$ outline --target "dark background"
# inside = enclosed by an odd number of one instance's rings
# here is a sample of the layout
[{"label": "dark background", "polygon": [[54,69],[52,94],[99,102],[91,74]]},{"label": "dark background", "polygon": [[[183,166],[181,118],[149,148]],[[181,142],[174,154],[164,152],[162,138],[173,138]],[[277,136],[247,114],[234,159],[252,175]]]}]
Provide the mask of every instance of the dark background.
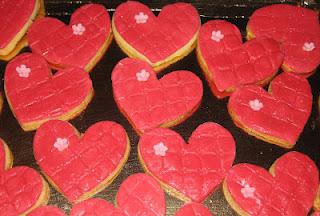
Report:
[{"label": "dark background", "polygon": [[[178,126],[171,128],[183,136],[186,141],[195,128],[202,123],[209,121],[217,122],[229,130],[235,139],[237,150],[235,164],[244,162],[258,165],[268,169],[275,160],[288,151],[277,146],[266,143],[248,135],[234,125],[229,116],[226,107],[228,99],[218,100],[212,94],[196,60],[195,53],[193,52],[189,55],[158,74],[159,79],[165,74],[171,71],[185,69],[192,71],[202,79],[204,88],[203,100],[199,109],[189,118]],[[98,121],[107,120],[115,121],[123,125],[127,132],[131,142],[131,151],[129,159],[120,174],[110,186],[95,196],[102,198],[114,203],[117,190],[122,181],[130,174],[143,171],[137,159],[137,145],[139,138],[128,122],[119,112],[113,99],[111,80],[111,72],[116,63],[126,56],[113,41],[103,58],[90,73],[92,79],[95,92],[93,100],[82,114],[70,122],[81,132],[85,132],[87,128]],[[190,1],[199,11],[203,23],[211,19],[225,19],[237,25],[245,36],[245,27],[249,17],[255,9],[270,4],[280,2],[272,0],[240,1],[221,0],[213,1]],[[32,146],[34,132],[24,132],[14,118],[8,105],[5,100],[3,111],[0,117],[0,135],[8,144],[14,154],[14,166],[25,165],[30,166],[41,172],[33,157]],[[317,104],[320,87],[320,72],[318,67],[318,72],[308,79],[312,87],[313,95],[313,107],[311,115],[296,145],[292,150],[300,151],[308,155],[320,168],[320,123]],[[73,11],[82,4],[90,2],[101,3],[105,5],[111,15],[120,1],[95,0],[95,1],[45,0],[47,14],[58,18],[67,23]],[[229,206],[224,197],[220,186],[204,203],[215,216],[236,215]],[[51,197],[49,203],[58,206],[68,213],[71,207],[67,200],[51,187]],[[172,215],[184,203],[166,194],[167,206],[167,215]],[[159,1],[143,1],[157,13],[162,6],[174,1],[167,0]],[[320,9],[319,4],[305,1],[280,1],[292,4],[301,4],[308,7]],[[7,63],[0,62],[1,79]],[[22,51],[29,51],[28,47]]]}]

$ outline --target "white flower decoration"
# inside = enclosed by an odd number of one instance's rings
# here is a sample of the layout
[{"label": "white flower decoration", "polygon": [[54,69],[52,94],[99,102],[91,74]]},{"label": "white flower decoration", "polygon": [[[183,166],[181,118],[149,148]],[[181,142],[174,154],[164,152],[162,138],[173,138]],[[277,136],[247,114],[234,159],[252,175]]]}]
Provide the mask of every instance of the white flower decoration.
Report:
[{"label": "white flower decoration", "polygon": [[68,149],[69,143],[69,142],[67,138],[57,138],[54,144],[55,149],[56,148],[60,151],[62,151],[66,149],[67,147]]},{"label": "white flower decoration", "polygon": [[165,156],[166,154],[167,149],[168,151],[168,147],[163,144],[165,143],[161,142],[153,146],[154,151],[155,155],[160,156]]},{"label": "white flower decoration", "polygon": [[216,31],[212,31],[212,34],[211,39],[217,42],[221,42],[219,41],[221,40],[225,37],[224,36],[220,30]]},{"label": "white flower decoration", "polygon": [[315,49],[315,44],[312,42],[308,42],[304,43],[304,44],[302,48],[303,50],[309,52]]},{"label": "white flower decoration", "polygon": [[138,81],[147,81],[150,76],[150,73],[144,69],[140,70],[142,71],[136,73],[136,77]]},{"label": "white flower decoration", "polygon": [[243,188],[241,188],[241,192],[244,197],[247,198],[252,198],[256,197],[254,195],[256,189],[254,187],[250,187],[250,186],[245,180],[241,180],[241,186],[243,186]]},{"label": "white flower decoration", "polygon": [[139,12],[139,14],[136,14],[134,17],[136,21],[137,24],[142,24],[146,23],[148,19],[148,15],[143,13],[144,12]]},{"label": "white flower decoration", "polygon": [[16,67],[16,71],[20,77],[26,78],[30,76],[29,75],[31,71],[32,70],[25,65],[26,64],[21,64],[21,65]]},{"label": "white flower decoration", "polygon": [[255,100],[250,100],[249,102],[249,106],[250,106],[252,110],[257,111],[261,110],[264,106],[262,102],[261,102],[257,99],[253,99]]},{"label": "white flower decoration", "polygon": [[82,35],[85,31],[86,30],[85,26],[84,26],[80,23],[79,23],[75,25],[72,25],[73,34],[76,35]]}]

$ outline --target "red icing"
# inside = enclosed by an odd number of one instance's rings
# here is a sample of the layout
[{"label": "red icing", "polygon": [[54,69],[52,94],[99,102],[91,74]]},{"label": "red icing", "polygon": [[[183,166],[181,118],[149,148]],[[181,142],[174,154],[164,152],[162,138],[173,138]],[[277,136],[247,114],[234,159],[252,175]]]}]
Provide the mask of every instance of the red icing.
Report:
[{"label": "red icing", "polygon": [[[111,26],[110,17],[106,9],[102,5],[94,4],[87,4],[76,10],[71,17],[70,23],[67,27],[64,23],[57,19],[48,17],[40,19],[34,22],[28,32],[28,40],[32,51],[43,56],[50,64],[60,67],[58,68],[73,67],[77,67],[84,68],[96,54],[98,51],[106,41],[111,31]],[[73,32],[72,25],[77,25],[80,23],[86,28],[82,35],[74,35]]]},{"label": "red icing", "polygon": [[[320,62],[320,27],[317,12],[306,8],[281,4],[264,7],[255,11],[248,22],[248,26],[252,32],[256,37],[266,36],[271,37],[282,43],[285,53],[284,64],[297,73],[309,73],[316,69]],[[313,42],[315,45],[315,49],[309,52],[304,51],[302,48],[306,42]]]},{"label": "red icing", "polygon": [[[197,34],[200,27],[200,20],[199,15],[195,8],[191,4],[179,3],[171,4],[163,7],[157,18],[148,7],[138,2],[128,1],[117,7],[113,17],[114,27],[116,30],[125,41],[139,53],[146,57],[151,63],[161,62],[176,52],[183,47]],[[135,16],[141,12],[148,16],[146,23],[140,24],[136,24]]]},{"label": "red icing", "polygon": [[[307,215],[311,207],[317,190],[319,175],[317,168],[313,161],[303,154],[296,152],[288,152],[277,160],[274,169],[275,176],[273,176],[265,170],[257,166],[249,164],[239,164],[234,166],[229,172],[225,180],[228,190],[231,194],[232,197],[239,207],[252,216],[268,216],[285,215],[296,216]],[[251,197],[245,198],[241,191],[243,188],[243,182],[246,182],[254,191]]]},{"label": "red icing", "polygon": [[29,214],[27,215],[30,216],[65,216],[65,215],[62,211],[62,210],[54,206],[43,206],[41,207],[40,207],[36,209]]},{"label": "red icing", "polygon": [[[242,85],[258,83],[273,76],[281,65],[283,59],[283,55],[279,45],[276,41],[268,38],[259,38],[242,44],[241,34],[236,26],[228,22],[220,20],[216,20],[208,22],[201,27],[198,44],[200,53],[208,68],[210,74],[209,83],[217,88],[219,96],[224,91],[228,91]],[[223,36],[219,42],[211,39],[212,35],[212,32],[217,32],[220,31]],[[217,93],[214,90],[213,93]]]},{"label": "red icing", "polygon": [[[193,132],[189,140],[188,146],[181,136],[172,130],[158,128],[144,134],[139,141],[139,153],[142,160],[145,164],[148,171],[166,185],[168,185],[188,197],[194,201],[199,202],[203,201],[210,193],[212,193],[221,182],[227,172],[231,167],[235,157],[235,143],[231,134],[223,127],[215,123],[208,122],[201,125]],[[163,157],[155,154],[154,146],[162,142],[168,149]]]},{"label": "red icing", "polygon": [[[114,99],[119,107],[125,114],[129,120],[138,131],[142,133],[153,128],[155,128],[166,122],[175,120],[183,115],[187,115],[194,110],[200,102],[203,94],[202,83],[200,79],[190,71],[176,71],[168,74],[158,80],[155,73],[150,65],[145,62],[134,59],[126,58],[117,64],[112,73],[112,80]],[[138,81],[136,73],[138,73],[143,69],[147,71],[150,75],[147,81]]]},{"label": "red icing", "polygon": [[175,214],[175,216],[213,216],[213,215],[206,207],[199,203],[190,203],[181,207]]},{"label": "red icing", "polygon": [[[60,117],[80,105],[92,90],[92,83],[88,74],[81,69],[73,68],[59,71],[53,75],[52,75],[47,63],[41,56],[29,53],[25,53],[18,56],[7,65],[4,78],[6,95],[15,116],[20,123],[27,123]],[[28,77],[20,77],[16,69],[22,65],[26,65],[31,71]]]},{"label": "red icing", "polygon": [[6,166],[5,168],[7,158],[6,157],[4,146],[4,143],[2,139],[0,137],[0,172],[5,170]]},{"label": "red icing", "polygon": [[21,166],[19,167],[15,167],[1,173],[0,178],[0,211],[1,215],[11,216],[15,216],[20,215],[35,205],[42,191],[43,184],[40,175],[34,170],[28,167]]},{"label": "red icing", "polygon": [[[107,179],[115,176],[114,170],[121,168],[120,162],[124,159],[127,148],[127,138],[125,130],[117,123],[106,121],[99,122],[91,126],[80,139],[75,128],[67,122],[56,120],[51,120],[41,126],[36,132],[33,145],[35,158],[40,167],[46,175],[50,178],[69,201],[73,202],[80,198],[83,194],[90,191]],[[58,138],[68,140],[68,145],[64,150],[60,151],[54,145]]]},{"label": "red icing", "polygon": [[[0,49],[5,48],[21,30],[30,18],[35,8],[36,4],[36,0],[2,0],[0,3],[0,24],[1,22],[0,29]],[[26,31],[21,35],[21,39]],[[1,55],[6,54],[4,53],[2,54],[0,50]]]},{"label": "red icing", "polygon": [[320,216],[320,212],[315,212],[310,216]]},{"label": "red icing", "polygon": [[[271,89],[270,93],[267,93],[263,88],[256,86],[248,86],[238,90],[231,96],[228,105],[228,109],[234,113],[241,124],[258,132],[280,139],[294,146],[308,119],[312,108],[312,98],[311,87],[306,79],[290,73],[282,73],[271,82],[269,89]],[[257,99],[263,104],[263,108],[258,111],[253,111],[249,105],[249,101]]]}]

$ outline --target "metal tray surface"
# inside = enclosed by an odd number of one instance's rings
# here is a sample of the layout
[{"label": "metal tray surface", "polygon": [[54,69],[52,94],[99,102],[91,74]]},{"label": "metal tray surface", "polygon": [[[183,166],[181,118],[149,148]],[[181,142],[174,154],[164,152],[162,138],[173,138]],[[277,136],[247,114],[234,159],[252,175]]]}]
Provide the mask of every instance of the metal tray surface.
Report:
[{"label": "metal tray surface", "polygon": [[[226,107],[228,98],[220,100],[216,99],[211,92],[198,64],[196,58],[194,51],[191,54],[158,74],[159,78],[171,71],[184,69],[192,71],[202,80],[204,89],[203,99],[200,107],[192,116],[182,123],[172,129],[180,134],[187,141],[194,129],[199,125],[208,121],[212,121],[220,124],[229,130],[233,136],[236,142],[236,158],[234,164],[245,162],[255,164],[268,169],[277,158],[289,151],[280,147],[266,143],[251,136],[235,126],[228,113]],[[111,75],[112,70],[119,60],[126,57],[114,41],[113,41],[106,53],[90,74],[95,92],[93,99],[85,111],[79,116],[70,122],[81,132],[85,132],[91,125],[99,121],[108,120],[115,121],[121,124],[125,129],[129,137],[131,144],[131,150],[130,155],[119,176],[115,179],[111,185],[95,196],[102,198],[112,203],[114,203],[117,190],[124,179],[131,174],[143,171],[137,156],[137,145],[139,137],[126,119],[119,111],[114,101],[112,92]],[[13,115],[6,100],[0,118],[0,137],[6,141],[13,153],[14,157],[14,166],[25,165],[32,167],[41,173],[41,171],[34,159],[32,145],[35,132],[24,132],[20,127]],[[296,145],[292,150],[298,151],[307,154],[317,165],[320,169],[320,120],[318,106],[318,102],[320,87],[320,69],[318,68],[316,73],[308,79],[312,87],[313,99],[313,106],[311,115]],[[47,13],[68,23],[70,13],[82,4],[89,1],[68,1],[46,0]],[[221,186],[203,202],[211,211],[215,216],[237,215],[229,206],[223,195]],[[216,15],[202,14],[202,23],[217,17],[224,18],[238,26],[244,35],[248,16],[234,16],[232,11],[236,6],[228,8],[232,16]],[[57,206],[69,213],[71,206],[65,198],[52,187],[50,186],[51,192],[51,196],[48,204]],[[167,215],[174,215],[175,211],[184,203],[166,194]],[[108,7],[109,1],[101,1],[95,1],[103,4],[111,11],[111,15],[119,1],[110,1],[112,6]],[[6,66],[6,62],[0,62],[1,79]],[[249,7],[246,11],[243,7],[242,10],[249,14],[253,7]],[[66,11],[69,13],[57,13],[59,7],[62,11]],[[150,5],[158,3],[162,1],[150,1]],[[195,1],[195,6],[199,6],[199,1]],[[216,10],[213,6],[210,10],[214,11]],[[268,3],[274,3],[274,1],[267,1]],[[27,47],[24,51],[30,51]],[[212,1],[203,1],[203,3],[208,2]],[[256,1],[260,3],[265,1]],[[164,1],[167,3],[171,1]]]}]

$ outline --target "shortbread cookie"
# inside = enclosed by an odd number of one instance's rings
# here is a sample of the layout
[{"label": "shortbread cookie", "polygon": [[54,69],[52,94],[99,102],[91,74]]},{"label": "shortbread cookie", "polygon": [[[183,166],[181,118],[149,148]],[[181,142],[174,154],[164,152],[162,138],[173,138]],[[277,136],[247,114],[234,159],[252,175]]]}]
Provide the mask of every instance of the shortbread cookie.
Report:
[{"label": "shortbread cookie", "polygon": [[195,74],[189,71],[174,71],[164,76],[158,80],[156,75],[151,66],[147,63],[143,61],[130,58],[127,58],[120,61],[113,70],[112,75],[112,83],[114,99],[123,115],[128,119],[138,134],[142,134],[147,131],[159,127],[170,127],[179,124],[195,112],[200,105],[203,93],[202,82]]},{"label": "shortbread cookie", "polygon": [[83,69],[86,71],[91,71],[103,55],[111,42],[112,38],[110,17],[104,6],[97,4],[87,4],[76,10],[71,17],[69,25],[66,25],[58,19],[48,17],[40,19],[33,23],[28,32],[28,36],[29,44],[33,52],[43,56],[48,61],[52,67],[59,69],[71,67],[78,67]]},{"label": "shortbread cookie", "polygon": [[175,216],[213,216],[209,210],[203,205],[199,203],[190,203],[181,207],[175,214]]},{"label": "shortbread cookie", "polygon": [[228,171],[231,167],[235,157],[235,142],[230,132],[216,123],[208,122],[199,126],[192,134],[187,145],[179,134],[169,129],[164,129],[160,128],[154,129],[144,134],[141,138],[138,145],[138,151],[139,159],[145,171],[151,175],[160,182],[163,188],[170,194],[186,202],[201,202],[213,192],[220,184]]},{"label": "shortbread cookie", "polygon": [[200,30],[197,48],[197,57],[201,67],[212,91],[215,96],[219,98],[222,98],[231,94],[238,87],[249,84],[255,84],[263,86],[269,82],[277,72],[283,61],[283,53],[278,42],[270,38],[263,37],[249,41],[243,44],[241,34],[239,30],[235,25],[223,20],[213,20],[204,24]]},{"label": "shortbread cookie", "polygon": [[0,138],[0,172],[8,169],[12,167],[13,163],[13,156],[11,151],[10,150],[8,146],[3,139]]},{"label": "shortbread cookie", "polygon": [[68,122],[57,120],[52,120],[45,123],[37,130],[34,138],[33,147],[35,159],[50,183],[72,203],[77,203],[90,197],[99,192],[109,185],[117,176],[128,158],[130,149],[130,142],[123,127],[115,122],[107,121],[98,122],[93,125],[82,135]]},{"label": "shortbread cookie", "polygon": [[299,74],[304,76],[308,76],[312,74],[318,66],[320,62],[320,28],[318,14],[317,12],[307,8],[283,4],[276,4],[261,8],[255,11],[250,18],[247,27],[247,39],[258,38],[263,36],[270,37],[278,41],[284,49],[285,56],[284,57],[284,61],[282,67],[285,71]]},{"label": "shortbread cookie", "polygon": [[178,3],[170,4],[162,8],[161,11],[157,17],[152,13],[148,7],[141,3],[133,1],[128,1],[118,6],[113,16],[112,27],[115,39],[119,46],[128,56],[146,61],[152,66],[155,71],[159,71],[164,68],[165,68],[189,54],[195,46],[201,24],[198,12],[191,4],[183,3]]},{"label": "shortbread cookie", "polygon": [[1,172],[0,179],[0,215],[11,216],[24,215],[29,213],[34,209],[42,205],[44,205],[48,202],[50,195],[50,191],[48,186],[46,182],[36,171],[31,168],[25,166],[21,166],[12,168],[6,171]]},{"label": "shortbread cookie", "polygon": [[316,197],[314,201],[314,208],[316,211],[320,211],[320,185],[319,185]]},{"label": "shortbread cookie", "polygon": [[284,72],[276,77],[270,84],[268,92],[266,92],[263,88],[256,86],[247,86],[237,90],[231,96],[228,103],[228,110],[231,117],[235,124],[249,134],[270,143],[278,145],[285,148],[293,148],[303,130],[306,123],[310,115],[312,107],[312,94],[310,85],[307,79],[292,73],[288,73]]},{"label": "shortbread cookie", "polygon": [[269,172],[259,166],[248,164],[237,164],[231,169],[224,180],[223,189],[225,197],[233,209],[240,215],[262,216],[263,215],[270,216],[283,215],[298,216],[307,215],[312,206],[317,190],[319,178],[319,174],[316,164],[308,157],[301,153],[292,151],[282,156],[276,160],[270,169]]},{"label": "shortbread cookie", "polygon": [[38,55],[29,53],[25,53],[18,56],[7,64],[4,79],[4,84],[7,100],[12,111],[22,128],[26,131],[35,130],[43,123],[51,119],[69,120],[77,116],[87,107],[93,96],[93,91],[92,82],[88,74],[80,68],[71,68],[59,71],[52,75],[48,65],[44,58]]},{"label": "shortbread cookie", "polygon": [[38,208],[37,208],[31,212],[31,213],[27,215],[29,216],[66,216],[62,210],[54,206],[42,206]]}]

